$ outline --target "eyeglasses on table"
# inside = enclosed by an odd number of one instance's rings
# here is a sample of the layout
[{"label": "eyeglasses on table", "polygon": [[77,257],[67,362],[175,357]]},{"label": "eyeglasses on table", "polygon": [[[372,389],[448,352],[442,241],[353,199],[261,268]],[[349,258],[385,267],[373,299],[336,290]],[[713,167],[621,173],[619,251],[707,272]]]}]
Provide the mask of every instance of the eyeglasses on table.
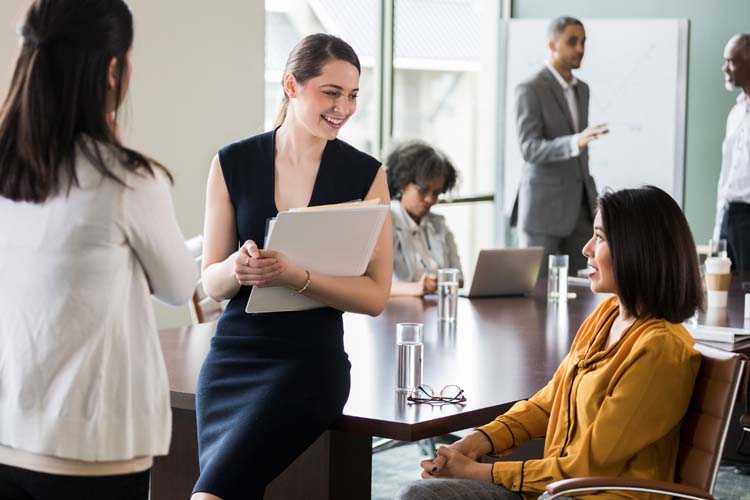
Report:
[{"label": "eyeglasses on table", "polygon": [[413,392],[407,396],[407,401],[415,403],[455,404],[461,404],[465,402],[464,390],[455,384],[445,385],[438,393],[430,386],[426,384],[422,384]]}]

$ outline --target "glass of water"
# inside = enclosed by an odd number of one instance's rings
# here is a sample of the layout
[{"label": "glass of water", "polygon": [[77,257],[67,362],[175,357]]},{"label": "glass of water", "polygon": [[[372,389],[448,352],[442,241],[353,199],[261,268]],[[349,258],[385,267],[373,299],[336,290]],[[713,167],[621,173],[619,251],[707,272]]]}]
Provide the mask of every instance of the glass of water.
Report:
[{"label": "glass of water", "polygon": [[397,323],[396,355],[397,373],[396,387],[398,392],[413,392],[422,384],[423,366],[422,367],[423,343],[422,339],[423,331],[423,323]]},{"label": "glass of water", "polygon": [[568,255],[549,255],[548,280],[548,302],[566,302],[568,295],[567,289],[568,265],[569,259]]},{"label": "glass of water", "polygon": [[439,269],[437,272],[438,281],[437,285],[438,289],[438,321],[445,322],[455,322],[457,315],[457,302],[459,283],[459,269],[448,268],[446,269]]},{"label": "glass of water", "polygon": [[727,246],[727,239],[709,239],[709,257],[720,257],[724,258],[728,257]]}]

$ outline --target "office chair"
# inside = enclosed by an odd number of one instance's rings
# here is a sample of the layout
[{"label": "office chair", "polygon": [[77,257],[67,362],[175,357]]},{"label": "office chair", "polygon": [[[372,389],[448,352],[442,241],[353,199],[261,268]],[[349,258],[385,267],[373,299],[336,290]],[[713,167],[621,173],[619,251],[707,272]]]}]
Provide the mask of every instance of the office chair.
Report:
[{"label": "office chair", "polygon": [[[744,447],[745,440],[750,431],[750,385],[745,394],[745,404],[744,411],[739,420],[739,424],[742,430],[741,437],[736,449],[737,454],[744,457],[750,457],[750,450],[745,450]],[[742,474],[750,474],[750,464],[735,464],[735,471]]]},{"label": "office chair", "polygon": [[734,405],[747,369],[747,358],[743,355],[696,344],[696,349],[702,353],[701,365],[695,384],[689,408],[683,419],[674,482],[635,478],[613,477],[594,477],[566,479],[549,484],[540,499],[550,500],[562,496],[574,497],[580,493],[589,493],[607,490],[623,490],[648,492],[690,499],[714,499],[713,490]]},{"label": "office chair", "polygon": [[203,239],[202,235],[198,235],[185,241],[193,257],[198,270],[199,276],[195,291],[189,305],[193,324],[197,324],[217,320],[225,308],[226,302],[218,302],[207,296],[203,288],[201,275],[202,253],[202,249]]}]

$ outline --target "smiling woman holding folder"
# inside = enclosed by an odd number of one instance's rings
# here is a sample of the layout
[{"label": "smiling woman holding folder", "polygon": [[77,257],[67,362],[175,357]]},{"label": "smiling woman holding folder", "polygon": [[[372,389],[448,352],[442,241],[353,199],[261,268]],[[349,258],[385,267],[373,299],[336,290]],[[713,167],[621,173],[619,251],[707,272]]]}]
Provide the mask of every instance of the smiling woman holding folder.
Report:
[{"label": "smiling woman holding folder", "polygon": [[[284,101],[275,130],[223,147],[213,161],[208,179],[202,280],[207,293],[217,300],[231,299],[219,323],[201,372],[196,393],[201,475],[194,489],[193,500],[219,499],[262,499],[266,486],[340,416],[350,389],[350,365],[343,344],[343,310],[374,315],[381,313],[389,296],[392,268],[391,223],[387,218],[363,276],[341,277],[310,272],[280,252],[261,249],[267,220],[293,208],[341,203],[357,199],[389,201],[386,176],[378,161],[337,139],[338,132],[355,112],[360,73],[359,59],[347,43],[328,34],[307,35],[290,53],[283,78]],[[245,309],[252,287],[285,287],[289,294],[303,294],[324,306],[301,311],[248,314]]]}]

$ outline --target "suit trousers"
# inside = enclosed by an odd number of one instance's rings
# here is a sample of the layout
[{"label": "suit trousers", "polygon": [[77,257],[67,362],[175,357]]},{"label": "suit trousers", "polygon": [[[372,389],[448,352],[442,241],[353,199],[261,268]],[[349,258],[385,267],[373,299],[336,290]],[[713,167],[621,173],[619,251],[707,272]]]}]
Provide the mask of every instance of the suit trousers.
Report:
[{"label": "suit trousers", "polygon": [[735,202],[731,202],[726,205],[723,217],[720,237],[727,240],[728,256],[732,261],[735,272],[740,274],[750,272],[750,204]]},{"label": "suit trousers", "polygon": [[545,249],[539,277],[543,277],[547,275],[549,255],[560,254],[565,254],[569,256],[569,275],[575,276],[577,271],[587,267],[587,260],[582,253],[584,246],[593,235],[593,221],[587,203],[583,202],[580,208],[578,218],[571,234],[564,237],[560,237],[539,233],[534,233],[518,230],[518,237],[519,247],[541,246]]}]

